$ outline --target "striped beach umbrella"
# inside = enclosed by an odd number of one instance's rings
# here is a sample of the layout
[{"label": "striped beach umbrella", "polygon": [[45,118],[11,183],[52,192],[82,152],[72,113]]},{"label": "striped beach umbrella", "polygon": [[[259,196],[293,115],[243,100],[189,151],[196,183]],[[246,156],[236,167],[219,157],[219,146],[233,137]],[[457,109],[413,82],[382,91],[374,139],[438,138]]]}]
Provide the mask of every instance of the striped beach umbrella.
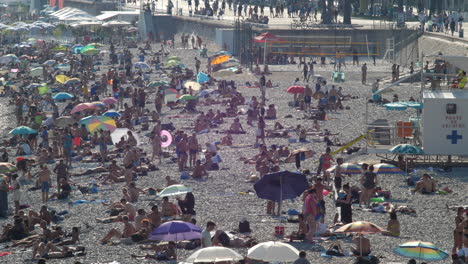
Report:
[{"label": "striped beach umbrella", "polygon": [[401,170],[401,169],[394,165],[385,163],[381,163],[373,165],[374,167],[374,172],[377,174],[404,174],[405,172]]},{"label": "striped beach umbrella", "polygon": [[404,257],[426,261],[438,261],[446,259],[449,255],[447,252],[440,249],[433,244],[429,242],[417,241],[412,241],[400,245],[392,251],[396,254]]},{"label": "striped beach umbrella", "polygon": [[105,116],[90,116],[82,119],[78,122],[80,126],[81,125],[84,124],[88,130],[88,131],[92,133],[93,132],[100,129],[107,131],[113,131],[116,129],[116,125],[115,120],[109,117]]},{"label": "striped beach umbrella", "polygon": [[[356,164],[347,163],[343,163],[340,167],[341,167],[341,173],[344,174],[361,174],[362,172],[361,166]],[[327,172],[333,173],[336,169],[336,165],[328,169],[327,168]]]}]

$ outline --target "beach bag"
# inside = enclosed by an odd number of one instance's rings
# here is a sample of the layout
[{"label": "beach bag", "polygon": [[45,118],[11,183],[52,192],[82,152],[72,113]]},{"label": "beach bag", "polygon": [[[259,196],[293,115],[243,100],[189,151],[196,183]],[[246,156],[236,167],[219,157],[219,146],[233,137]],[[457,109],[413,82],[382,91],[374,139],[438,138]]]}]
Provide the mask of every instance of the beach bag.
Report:
[{"label": "beach bag", "polygon": [[239,232],[242,233],[248,233],[252,232],[250,228],[250,224],[249,221],[245,220],[240,222],[239,223]]},{"label": "beach bag", "polygon": [[282,226],[276,226],[274,227],[275,231],[275,235],[278,236],[283,236],[285,231],[285,227],[281,225]]}]

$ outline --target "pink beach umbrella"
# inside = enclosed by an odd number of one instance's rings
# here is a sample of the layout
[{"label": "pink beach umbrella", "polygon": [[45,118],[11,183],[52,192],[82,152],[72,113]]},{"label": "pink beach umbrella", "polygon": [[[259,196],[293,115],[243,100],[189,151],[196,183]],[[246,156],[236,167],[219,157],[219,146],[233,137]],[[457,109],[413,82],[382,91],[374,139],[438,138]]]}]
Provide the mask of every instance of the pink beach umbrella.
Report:
[{"label": "pink beach umbrella", "polygon": [[102,101],[104,104],[109,105],[116,104],[117,102],[117,100],[115,98],[109,97],[110,98],[106,98],[103,100]]},{"label": "pink beach umbrella", "polygon": [[88,103],[81,103],[77,105],[71,110],[72,115],[74,113],[80,112],[84,110],[92,108],[92,105]]}]

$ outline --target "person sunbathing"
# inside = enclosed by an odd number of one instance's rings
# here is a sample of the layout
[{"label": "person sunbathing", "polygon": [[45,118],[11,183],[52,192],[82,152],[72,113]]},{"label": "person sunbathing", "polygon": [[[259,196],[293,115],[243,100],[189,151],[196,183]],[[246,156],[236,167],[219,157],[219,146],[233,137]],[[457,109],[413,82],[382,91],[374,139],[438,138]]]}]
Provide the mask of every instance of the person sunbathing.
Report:
[{"label": "person sunbathing", "polygon": [[232,234],[229,235],[225,232],[221,230],[217,230],[214,235],[212,239],[213,246],[219,246],[221,245],[225,247],[241,248],[242,247],[251,247],[257,244],[257,241],[253,238],[247,236],[245,237],[239,237],[235,236]]},{"label": "person sunbathing", "polygon": [[232,146],[233,144],[233,139],[232,135],[228,132],[226,136],[222,137],[221,141],[221,145],[228,146]]},{"label": "person sunbathing", "polygon": [[100,166],[99,167],[87,169],[86,171],[72,174],[71,176],[84,176],[92,174],[99,173],[108,172],[108,169],[104,167]]},{"label": "person sunbathing", "polygon": [[411,191],[412,193],[419,192],[422,194],[430,194],[436,191],[436,184],[435,180],[433,180],[431,176],[427,174],[422,175],[422,179],[416,183],[416,188]]},{"label": "person sunbathing", "polygon": [[265,119],[267,119],[272,120],[277,118],[277,112],[275,108],[275,105],[274,104],[270,104],[268,107],[267,111],[266,109],[266,114]]},{"label": "person sunbathing", "polygon": [[230,133],[239,134],[244,134],[246,133],[241,124],[239,118],[235,118],[233,122],[230,127],[229,131]]},{"label": "person sunbathing", "polygon": [[122,217],[122,221],[124,225],[123,231],[121,232],[113,228],[109,231],[107,235],[102,239],[101,240],[101,244],[105,244],[111,239],[114,237],[119,238],[128,238],[132,235],[136,233],[136,230],[133,224],[129,223],[129,217],[125,215],[125,216]]},{"label": "person sunbathing", "polygon": [[170,176],[166,176],[165,181],[166,179],[166,187],[173,185],[179,184],[180,183],[172,179],[171,178]]},{"label": "person sunbathing", "polygon": [[106,218],[96,218],[97,223],[109,223],[118,221],[122,221],[123,217],[126,217],[132,221],[136,215],[136,210],[134,206],[125,199],[121,199],[119,203],[116,203],[112,205],[107,208],[109,210],[115,209],[118,211],[120,211],[119,215]]},{"label": "person sunbathing", "polygon": [[326,251],[326,255],[331,256],[345,256],[344,251],[342,248],[341,243],[340,241],[336,240],[331,243],[329,247]]},{"label": "person sunbathing", "polygon": [[38,242],[33,248],[32,257],[33,259],[40,258],[52,259],[53,258],[63,258],[74,257],[74,252],[81,252],[80,256],[81,255],[84,255],[85,248],[83,247],[78,247],[74,248],[66,247],[66,246],[61,249],[60,249],[55,245],[51,242]]},{"label": "person sunbathing", "polygon": [[371,253],[371,246],[370,241],[367,237],[366,239],[362,234],[357,234],[353,240],[353,242],[356,246],[352,251],[354,255],[361,256],[369,256]]},{"label": "person sunbathing", "polygon": [[166,219],[166,220],[169,219],[173,218],[178,215],[178,209],[177,205],[169,201],[168,197],[163,197],[163,201],[161,205],[161,211],[162,217]]},{"label": "person sunbathing", "polygon": [[153,259],[161,261],[168,260],[174,260],[177,258],[176,251],[176,246],[175,242],[171,241],[166,245],[165,246],[161,245],[152,245],[151,247],[155,252],[154,256],[150,254],[142,255],[130,254],[134,258],[144,258]]}]

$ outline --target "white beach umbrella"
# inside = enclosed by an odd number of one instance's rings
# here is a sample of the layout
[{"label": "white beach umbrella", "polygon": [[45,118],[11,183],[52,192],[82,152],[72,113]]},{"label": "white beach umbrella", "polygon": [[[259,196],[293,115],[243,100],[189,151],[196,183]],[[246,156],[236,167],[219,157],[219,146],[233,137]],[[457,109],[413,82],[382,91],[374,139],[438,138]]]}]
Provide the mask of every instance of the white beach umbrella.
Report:
[{"label": "white beach umbrella", "polygon": [[223,247],[214,246],[212,247],[208,247],[199,249],[186,259],[184,263],[194,263],[207,262],[211,263],[214,262],[237,261],[244,259],[244,257],[235,251],[229,248]]},{"label": "white beach umbrella", "polygon": [[299,257],[299,251],[294,247],[290,245],[285,243],[272,241],[262,243],[258,244],[248,250],[248,254],[247,257],[251,259],[260,260],[267,262],[279,261],[280,262],[291,262],[295,260]]},{"label": "white beach umbrella", "polygon": [[174,184],[176,185],[171,185],[167,187],[160,192],[159,191],[158,196],[162,197],[175,196],[185,194],[193,191],[192,190],[192,189],[183,185],[179,184]]}]

